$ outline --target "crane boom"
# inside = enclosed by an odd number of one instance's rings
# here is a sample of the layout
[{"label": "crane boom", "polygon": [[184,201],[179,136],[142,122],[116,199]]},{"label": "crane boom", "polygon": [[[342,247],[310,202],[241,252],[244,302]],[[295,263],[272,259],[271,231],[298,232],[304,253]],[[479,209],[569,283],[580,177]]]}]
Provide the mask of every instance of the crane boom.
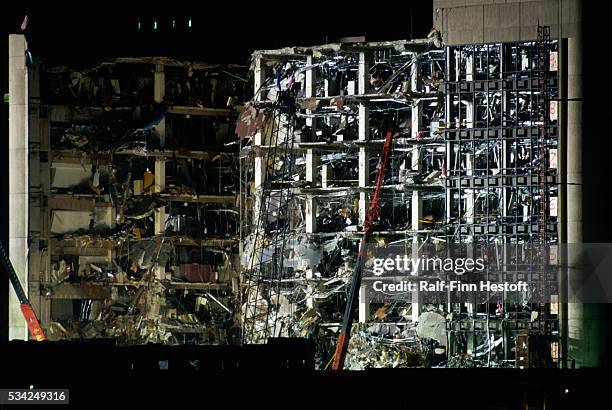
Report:
[{"label": "crane boom", "polygon": [[32,338],[38,341],[44,341],[45,337],[44,333],[36,315],[27,297],[5,249],[3,244],[0,241],[0,258],[11,283],[20,303],[20,307]]},{"label": "crane boom", "polygon": [[380,159],[377,168],[377,173],[374,190],[370,199],[370,205],[364,222],[363,235],[360,241],[356,264],[354,269],[341,329],[337,343],[332,365],[332,370],[342,370],[343,367],[350,338],[350,333],[353,321],[353,310],[358,301],[359,287],[360,289],[363,266],[367,256],[367,245],[370,236],[377,224],[380,216],[380,203],[385,172],[389,163],[393,135],[394,137],[393,129],[388,128]]}]

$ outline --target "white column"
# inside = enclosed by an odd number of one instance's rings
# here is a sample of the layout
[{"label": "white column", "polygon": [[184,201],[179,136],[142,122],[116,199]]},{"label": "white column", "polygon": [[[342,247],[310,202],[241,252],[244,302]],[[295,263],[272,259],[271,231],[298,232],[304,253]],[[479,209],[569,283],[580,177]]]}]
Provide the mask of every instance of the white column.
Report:
[{"label": "white column", "polygon": [[[166,159],[162,157],[155,159],[154,192],[159,193],[165,191],[166,171]],[[165,231],[165,224],[166,220],[165,205],[155,210],[154,215],[154,227],[156,235],[164,235]],[[165,266],[155,266],[155,274],[157,279],[165,279]]]},{"label": "white column", "polygon": [[[369,153],[366,146],[361,146],[359,149],[358,159],[359,175],[358,177],[359,187],[367,187],[369,184]],[[360,95],[366,94],[368,89],[368,76],[369,74],[367,57],[365,53],[361,52],[359,56],[358,87],[358,91]],[[358,141],[369,141],[369,118],[368,109],[366,105],[362,103],[359,106],[358,131]],[[359,202],[359,223],[364,224],[368,206],[368,192],[361,192]]]},{"label": "white column", "polygon": [[370,318],[370,302],[367,296],[367,286],[362,284],[359,290],[359,322],[364,323],[368,322]]},{"label": "white column", "polygon": [[[412,191],[411,206],[411,224],[412,230],[417,231],[422,228],[423,205],[422,194],[419,190]],[[413,100],[411,114],[411,138],[415,140],[418,138],[422,122],[422,103],[418,100]],[[411,89],[414,93],[420,90],[420,63],[417,55],[415,53],[413,61],[413,68],[411,72]],[[422,172],[421,150],[419,146],[415,144],[412,148],[411,153],[411,170],[414,172]],[[420,314],[420,305],[421,300],[419,291],[418,289],[412,293],[412,318],[413,322],[417,322]],[[418,258],[419,240],[419,235],[415,233],[413,237],[411,254],[413,258]],[[413,272],[414,276],[421,272]]]},{"label": "white column", "polygon": [[[260,210],[262,205],[262,192],[265,175],[265,168],[264,157],[261,151],[256,148],[264,144],[264,131],[259,130],[254,136],[253,144],[256,150],[255,152],[254,165],[254,182],[253,205],[252,225],[254,231],[259,228],[258,226]],[[262,57],[256,57],[254,73],[254,89],[257,94],[254,96],[254,101],[263,101],[263,92],[259,91],[265,80],[265,68],[262,64]]]},{"label": "white column", "polygon": [[[318,186],[318,169],[320,158],[319,153],[312,149],[306,150],[306,180],[312,188]],[[317,231],[317,199],[313,194],[306,197],[305,217],[306,215],[306,233],[313,233]],[[309,68],[305,74],[305,97],[309,98],[316,97],[315,92],[316,78],[314,68]],[[312,296],[314,292],[314,288],[309,284],[307,288],[308,296],[306,302],[307,308],[311,308],[315,307],[315,300]],[[306,118],[306,125],[311,128],[311,135],[316,135],[316,119],[312,118]],[[306,271],[306,278],[311,281],[314,277],[313,272],[314,266]],[[312,56],[307,56],[306,61],[307,66],[312,66],[313,62]],[[306,114],[312,114],[312,110],[307,110]]]},{"label": "white column", "polygon": [[[28,239],[28,146],[28,76],[25,53],[27,48],[27,43],[23,35],[10,34],[9,39],[9,228],[9,236],[8,253],[26,295],[28,294],[28,265],[27,261]],[[17,339],[28,340],[28,330],[20,309],[20,303],[13,290],[9,290],[9,340]]]},{"label": "white column", "polygon": [[[155,102],[160,103],[164,100],[165,94],[165,77],[164,66],[161,64],[157,64],[155,67],[154,82],[154,98]],[[166,127],[165,117],[163,117],[159,124],[155,126],[155,131],[159,134],[160,140],[160,146],[162,149],[165,145]]]},{"label": "white column", "polygon": [[[312,149],[307,149],[306,154],[306,182],[312,187],[318,186],[318,169],[320,158],[319,152]],[[306,200],[306,233],[313,233],[317,231],[317,222],[316,218],[317,210],[317,201],[315,196],[309,195]],[[315,97],[315,92],[316,74],[313,68],[306,70],[305,77],[305,97],[310,98]],[[313,135],[316,131],[316,120],[312,118],[306,118],[306,125],[310,127]],[[313,62],[312,56],[307,56],[306,61],[307,66],[312,66]],[[312,114],[312,110],[307,110],[306,114]]]},{"label": "white column", "polygon": [[[414,190],[412,197],[412,229],[417,230],[421,228],[422,212],[422,200],[419,192]],[[421,303],[420,292],[418,288],[412,292],[412,321],[417,323],[420,313],[420,307]],[[419,246],[420,246],[418,234],[414,234],[412,243],[411,244],[411,254],[413,259],[417,259],[419,256]],[[411,273],[415,276],[420,275],[420,271],[417,270]]]},{"label": "white column", "polygon": [[[359,173],[358,180],[359,187],[367,187],[369,184],[369,153],[365,145],[359,148],[358,161],[358,169]],[[364,52],[360,52],[359,57],[358,84],[358,94],[362,95],[367,93],[368,89],[368,81],[369,73],[367,57]],[[359,106],[358,131],[358,141],[369,141],[369,115],[367,106],[362,103]],[[362,284],[359,291],[359,322],[367,322],[370,314],[369,309],[369,303],[366,297],[366,287]],[[359,192],[359,222],[362,226],[365,221],[368,207],[368,192]]]},{"label": "white column", "polygon": [[326,164],[321,166],[321,184],[322,188],[328,188],[330,182],[332,178],[332,169],[330,164]]},{"label": "white column", "polygon": [[[412,304],[411,302],[412,310],[412,321],[417,323],[420,315],[420,307],[421,303],[420,292],[417,287],[412,293]],[[419,258],[419,249],[420,245],[417,239],[418,237],[416,234],[413,241],[411,245],[411,256],[413,260]],[[420,269],[417,270],[410,273],[414,276],[420,275]]]},{"label": "white column", "polygon": [[306,199],[305,213],[306,233],[313,233],[317,231],[317,221],[316,217],[317,213],[317,200],[315,196],[309,195]]},{"label": "white column", "polygon": [[[585,157],[584,140],[590,136],[585,137],[583,131],[584,111],[583,96],[584,98],[583,33],[579,29],[574,37],[568,38],[567,69],[567,157],[566,161],[567,207],[567,244],[578,244],[591,242],[596,234],[592,231],[593,217],[585,212],[585,204],[589,197],[583,185],[586,176],[595,177],[584,172],[590,168],[587,164],[589,158]],[[607,343],[606,328],[609,322],[608,316],[603,304],[571,302],[568,306],[567,324],[568,344],[568,356],[575,360],[576,367],[600,367],[605,365]],[[588,269],[584,256],[572,245],[568,251],[568,289],[581,300],[587,299],[581,290],[582,283],[588,283],[594,273]]]},{"label": "white column", "polygon": [[[164,66],[160,64],[155,65],[154,82],[154,100],[159,103],[163,101],[165,96],[165,77]],[[165,158],[161,157],[155,159],[155,171],[154,192],[158,193],[165,190]],[[154,217],[154,226],[156,235],[163,235],[165,232],[165,221],[166,217],[165,210],[163,206],[155,210]],[[159,124],[154,127],[160,138],[160,146],[162,149],[165,145],[165,139],[166,129],[165,118],[163,118]],[[155,274],[157,279],[165,279],[165,267],[159,266],[155,266]]]},{"label": "white column", "polygon": [[[367,187],[369,182],[369,154],[366,147],[360,147],[358,155],[358,162],[359,172],[358,181],[359,187]],[[359,197],[359,224],[363,225],[365,221],[366,216],[368,208],[369,201],[368,192],[360,192]]]},{"label": "white column", "polygon": [[309,182],[312,187],[316,186],[318,181],[318,170],[319,154],[313,149],[306,149],[306,181]]},{"label": "white column", "polygon": [[[445,157],[446,159],[446,174],[442,177],[448,177],[453,167],[453,160],[455,156],[454,151],[453,153],[454,146],[448,139],[445,143],[446,153]],[[450,94],[446,92],[445,99],[445,123],[444,125],[446,129],[451,129],[451,123],[455,121],[451,117],[452,109],[451,111],[452,100]],[[454,201],[453,197],[453,192],[446,187],[446,196],[445,200],[446,208],[446,213],[445,222],[449,223],[451,219],[451,211]],[[445,79],[448,81],[452,80],[449,72],[450,70],[451,64],[454,60],[451,55],[450,47],[446,47],[446,68]]]},{"label": "white column", "polygon": [[[412,215],[412,229],[417,230],[421,229],[422,211],[422,195],[420,191],[415,190],[412,194],[412,201],[411,205]],[[413,101],[412,105],[411,120],[411,138],[415,140],[418,136],[422,122],[422,106],[421,101]],[[420,85],[420,71],[419,60],[415,54],[413,68],[411,74],[411,89],[418,92]],[[419,146],[415,144],[412,149],[411,154],[411,170],[415,172],[422,172],[422,164]],[[417,240],[418,236],[414,235],[415,243]]]},{"label": "white column", "polygon": [[315,196],[309,195],[306,200],[305,212],[306,224],[306,233],[313,233],[317,231],[317,224],[316,215],[317,201]]},{"label": "white column", "polygon": [[[412,139],[416,139],[418,137],[422,124],[422,102],[418,99],[412,101],[411,120],[411,135]],[[415,54],[413,61],[413,68],[411,72],[411,90],[417,93],[420,89],[420,66],[418,57]],[[412,149],[412,170],[421,171],[419,150],[419,146],[414,145]]]},{"label": "white column", "polygon": [[[420,230],[422,227],[422,220],[423,214],[422,205],[423,199],[422,201],[422,196],[420,191],[416,190],[412,192],[411,211],[411,224],[413,230]],[[415,234],[415,238],[417,237]]]}]

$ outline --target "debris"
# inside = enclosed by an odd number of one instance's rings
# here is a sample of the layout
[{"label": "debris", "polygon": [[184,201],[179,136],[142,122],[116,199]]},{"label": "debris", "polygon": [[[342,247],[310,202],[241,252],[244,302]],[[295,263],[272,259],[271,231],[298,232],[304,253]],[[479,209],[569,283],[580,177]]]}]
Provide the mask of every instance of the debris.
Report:
[{"label": "debris", "polygon": [[435,340],[442,346],[447,346],[447,342],[446,319],[440,314],[433,312],[424,312],[419,316],[417,328],[417,335],[421,338],[427,338]]}]

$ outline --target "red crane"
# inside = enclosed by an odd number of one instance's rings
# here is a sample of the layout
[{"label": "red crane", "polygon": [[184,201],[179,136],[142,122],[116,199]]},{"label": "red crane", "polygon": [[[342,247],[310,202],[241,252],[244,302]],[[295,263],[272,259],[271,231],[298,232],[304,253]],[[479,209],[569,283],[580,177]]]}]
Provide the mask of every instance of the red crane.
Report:
[{"label": "red crane", "polygon": [[332,365],[332,370],[342,370],[344,363],[350,337],[350,333],[353,321],[353,314],[354,308],[358,301],[359,288],[361,283],[362,270],[367,256],[367,244],[370,236],[377,224],[380,216],[380,202],[385,172],[389,164],[392,141],[394,134],[393,129],[388,128],[382,151],[377,168],[377,174],[375,183],[375,187],[370,199],[370,205],[364,222],[363,235],[360,241],[357,259],[348,296],[340,334],[337,343]]},{"label": "red crane", "polygon": [[44,333],[36,315],[22,287],[18,277],[2,243],[0,241],[0,258],[11,283],[20,302],[21,310],[32,338],[38,341],[44,341],[45,337]]}]

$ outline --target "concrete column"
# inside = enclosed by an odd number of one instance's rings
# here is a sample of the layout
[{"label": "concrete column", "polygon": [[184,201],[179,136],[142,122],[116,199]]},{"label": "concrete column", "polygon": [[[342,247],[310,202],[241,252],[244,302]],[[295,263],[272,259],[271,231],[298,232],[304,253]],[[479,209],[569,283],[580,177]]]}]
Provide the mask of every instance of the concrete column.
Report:
[{"label": "concrete column", "polygon": [[[165,77],[164,66],[161,64],[157,64],[155,67],[154,82],[154,98],[155,102],[160,103],[164,100],[165,96]],[[159,124],[155,125],[155,130],[158,134],[160,139],[160,146],[162,149],[165,145],[166,127],[166,121],[163,117]]]},{"label": "concrete column", "polygon": [[[318,170],[320,159],[319,152],[309,148],[306,152],[306,182],[312,187],[318,186],[318,178],[319,180]],[[306,233],[312,233],[317,231],[317,222],[316,218],[317,210],[317,201],[315,196],[308,196],[306,200]],[[316,74],[313,67],[305,72],[305,97],[310,98],[315,97]],[[314,135],[316,131],[316,120],[312,118],[306,118],[306,125],[310,127]],[[306,61],[307,66],[312,66],[313,62],[312,56],[307,56]],[[313,112],[307,109],[307,115]]]},{"label": "concrete column", "polygon": [[[317,231],[317,223],[316,219],[317,209],[317,198],[313,195],[308,195],[306,199],[306,233],[312,233]],[[313,187],[317,185],[317,179],[315,176],[317,173],[318,154],[315,154],[313,149],[308,149],[306,155],[306,179]]]},{"label": "concrete column", "polygon": [[[166,161],[164,157],[155,159],[154,192],[159,193],[165,191],[166,171]],[[154,215],[154,227],[156,235],[164,235],[165,231],[165,224],[166,220],[165,205],[155,210]],[[155,274],[157,279],[165,279],[165,266],[155,266]]]},{"label": "concrete column", "polygon": [[[318,176],[318,169],[320,157],[318,152],[312,149],[306,150],[306,181],[312,187],[317,186]],[[309,195],[306,199],[305,213],[306,221],[306,233],[313,233],[317,231],[317,200],[315,196]],[[306,70],[305,77],[305,97],[310,98],[315,97],[315,92],[316,78],[314,68]],[[316,135],[316,119],[312,118],[306,118],[306,125],[311,128],[312,135]],[[315,305],[315,299],[309,296],[306,301],[307,308],[313,308]],[[306,279],[313,280],[313,266],[306,271]],[[307,66],[312,66],[313,62],[312,56],[307,56],[306,61]],[[308,295],[312,295],[314,290],[312,286],[308,285],[307,289]],[[312,114],[312,110],[307,110],[306,114]]]},{"label": "concrete column", "polygon": [[[412,211],[412,230],[420,230],[422,227],[422,199],[420,191],[413,191],[412,196],[412,201],[411,205]],[[421,303],[420,292],[418,289],[412,292],[412,318],[413,322],[417,322],[420,314],[420,307]],[[413,258],[418,258],[418,251],[420,244],[418,234],[414,234],[411,246]],[[413,276],[419,274],[419,272],[412,272]]]},{"label": "concrete column", "polygon": [[[28,73],[25,54],[27,47],[25,36],[12,34],[9,38],[9,228],[8,254],[26,294],[28,294],[28,265],[27,261],[28,243],[28,177]],[[20,303],[11,287],[9,294],[9,340],[17,339],[28,340],[28,330],[20,309]]]},{"label": "concrete column", "polygon": [[321,187],[324,188],[328,188],[329,184],[332,179],[332,169],[330,164],[326,164],[321,166]]},{"label": "concrete column", "polygon": [[[581,37],[568,38],[568,68],[567,73],[568,79],[567,98],[567,157],[566,172],[567,216],[566,227],[568,244],[584,243],[583,232],[583,180],[582,115],[582,88],[583,84],[582,71],[582,50]],[[567,344],[569,360],[574,359],[577,367],[581,367],[588,362],[586,353],[585,332],[587,323],[583,303],[568,303],[567,333],[568,339]],[[580,284],[582,277],[582,272],[577,268],[580,264],[580,257],[568,248],[568,286],[571,290]]]},{"label": "concrete column", "polygon": [[[263,153],[256,148],[264,144],[264,131],[259,130],[254,136],[253,144],[256,149],[254,161],[254,184],[253,203],[252,226],[254,231],[258,229],[259,217],[262,204],[262,192],[265,175],[265,163]],[[257,94],[253,97],[255,101],[262,101],[264,97],[262,91],[260,90],[265,81],[265,68],[261,57],[256,57],[254,72],[254,89]]]},{"label": "concrete column", "polygon": [[[365,147],[360,147],[358,155],[358,165],[359,169],[358,184],[359,187],[367,187],[369,184],[369,153]],[[363,225],[365,221],[366,216],[368,208],[369,201],[368,192],[360,192],[359,203],[359,224]]]},{"label": "concrete column", "polygon": [[[450,175],[450,172],[453,168],[454,158],[453,145],[448,139],[445,143],[446,155],[446,169],[447,175],[443,175],[443,177]],[[451,129],[451,125],[454,121],[451,117],[452,100],[450,94],[446,92],[445,97],[445,128]],[[451,217],[451,211],[454,200],[452,194],[453,190],[445,189],[445,205],[446,209],[445,216],[445,222],[449,224]],[[446,81],[451,81],[450,70],[451,64],[454,60],[449,47],[447,47],[445,52],[446,68],[445,77]]]},{"label": "concrete column", "polygon": [[423,201],[422,196],[420,191],[415,190],[412,194],[411,209],[411,224],[413,230],[419,230],[422,228],[423,208]]},{"label": "concrete column", "polygon": [[[155,102],[160,103],[164,100],[165,94],[165,74],[163,64],[158,64],[155,66],[154,81],[154,98]],[[166,175],[165,168],[165,158],[156,158],[155,162],[154,185],[154,192],[158,193],[165,191],[165,179]],[[165,232],[165,222],[166,218],[165,207],[160,207],[154,211],[154,226],[156,235],[163,235]],[[166,125],[165,118],[163,118],[160,123],[155,126],[155,130],[159,136],[160,140],[160,146],[162,149],[165,145]],[[165,267],[155,266],[155,274],[157,279],[165,279]]]},{"label": "concrete column", "polygon": [[[306,179],[312,186],[316,186],[318,181],[318,169],[320,157],[318,151],[311,149],[307,149],[306,154]],[[305,97],[310,98],[315,97],[316,75],[313,67],[305,72]],[[316,120],[313,118],[306,118],[306,125],[311,128],[313,135],[316,131]],[[307,66],[312,66],[313,62],[312,56],[307,56],[306,62]],[[306,114],[313,114],[312,110],[306,110]]]},{"label": "concrete column", "polygon": [[367,296],[367,286],[361,284],[359,291],[359,310],[358,319],[360,323],[365,323],[369,321],[370,317],[370,302]]},{"label": "concrete column", "polygon": [[421,172],[422,170],[420,154],[420,150],[419,146],[415,145],[414,145],[411,150],[411,170]]},{"label": "concrete column", "polygon": [[[358,156],[358,183],[359,187],[367,187],[369,184],[369,152],[365,146],[360,146]],[[369,67],[367,56],[365,52],[360,52],[359,57],[358,82],[358,94],[362,95],[368,92]],[[358,130],[358,141],[369,141],[369,116],[368,107],[364,104],[360,102],[359,107]],[[365,322],[369,320],[370,312],[370,307],[366,295],[366,286],[362,284],[359,291],[359,322]],[[359,224],[364,225],[369,204],[369,194],[366,192],[359,192]]]},{"label": "concrete column", "polygon": [[362,95],[367,93],[369,86],[369,66],[368,55],[364,52],[360,52],[359,56],[358,77],[358,94]]},{"label": "concrete column", "polygon": [[312,187],[316,186],[318,181],[318,168],[319,156],[317,152],[313,149],[308,149],[306,152],[306,181],[309,182]]},{"label": "concrete column", "polygon": [[[423,208],[422,192],[417,190],[412,191],[411,206],[411,229],[417,231],[422,228]],[[419,136],[422,124],[423,108],[422,101],[417,100],[412,102],[411,119],[411,137],[416,140]],[[414,63],[411,75],[411,88],[414,92],[418,92],[421,87],[421,75],[419,56],[415,54],[413,59]],[[419,146],[415,144],[412,148],[411,153],[411,170],[414,172],[422,172],[421,150]],[[420,313],[421,297],[418,289],[412,293],[412,321],[417,323]],[[418,234],[414,234],[412,242],[412,252],[413,258],[418,257],[419,244],[421,240]],[[413,272],[415,276],[419,272]]]},{"label": "concrete column", "polygon": [[165,79],[164,64],[155,64],[154,83],[154,98],[155,102],[162,102],[165,96]]},{"label": "concrete column", "polygon": [[[417,139],[422,126],[422,112],[423,110],[422,101],[418,100],[413,100],[411,114],[411,136],[413,139]],[[413,59],[413,68],[411,72],[411,91],[417,92],[421,89],[420,63],[417,55],[415,55]],[[414,145],[412,149],[412,166],[412,170],[420,171],[421,169],[419,147],[418,145]]]},{"label": "concrete column", "polygon": [[[579,252],[574,251],[572,244],[595,241],[585,234],[585,217],[583,210],[585,199],[583,189],[584,156],[583,151],[583,43],[582,32],[577,28],[576,36],[568,39],[567,96],[567,147],[566,151],[567,159],[566,167],[567,219],[567,241],[570,247],[568,251],[568,290],[574,294],[579,284],[586,280],[589,273],[582,271],[581,266],[586,265]],[[569,303],[567,315],[568,355],[570,360],[575,360],[576,367],[603,366],[606,333],[605,312],[605,305],[586,303]]]},{"label": "concrete column", "polygon": [[[412,213],[412,230],[418,230],[421,228],[422,213],[422,192],[415,190],[412,194],[412,201],[411,205]],[[413,101],[411,119],[411,136],[414,140],[418,138],[422,122],[422,105],[421,101]],[[411,156],[411,170],[417,172],[422,172],[422,165],[420,147],[416,144],[412,147]],[[415,54],[413,69],[411,73],[411,89],[416,92],[420,89],[420,69],[419,60]]]},{"label": "concrete column", "polygon": [[[359,148],[358,160],[359,178],[359,187],[365,187],[369,185],[369,153],[366,147],[364,146]],[[367,93],[368,89],[368,80],[369,72],[367,56],[365,52],[360,52],[359,57],[358,86],[358,93],[362,95]],[[359,104],[358,137],[358,141],[369,141],[369,115],[367,106],[362,103]],[[359,202],[359,223],[363,225],[367,213],[368,203],[368,192],[361,192]]]},{"label": "concrete column", "polygon": [[165,190],[166,174],[166,159],[162,157],[155,160],[154,189],[154,193],[161,193]]},{"label": "concrete column", "polygon": [[582,70],[582,51],[581,38],[576,37],[568,39],[568,84],[567,95],[568,99],[567,122],[567,196],[567,235],[569,243],[583,243],[583,186],[582,181],[583,177],[582,118],[583,94],[582,89],[583,85]]},{"label": "concrete column", "polygon": [[[419,319],[420,313],[420,308],[422,300],[419,289],[418,288],[411,293],[412,301],[411,305],[412,311],[412,321],[416,323]],[[415,235],[413,240],[410,246],[411,248],[411,257],[413,260],[420,258],[419,251],[420,245],[418,241],[418,235]],[[420,268],[410,273],[413,276],[420,276]],[[414,213],[413,216],[414,219]]]},{"label": "concrete column", "polygon": [[[559,300],[560,362],[562,368],[568,368],[568,328],[567,324],[568,316],[568,306],[567,259],[567,253],[564,247],[567,242],[567,191],[566,176],[567,158],[566,154],[567,146],[567,40],[562,37],[562,25],[559,24],[558,80],[559,88],[558,119],[558,132],[557,173],[559,181],[558,192],[558,239],[560,252],[559,257]],[[562,21],[561,15],[558,21]],[[561,7],[558,12],[561,13]]]},{"label": "concrete column", "polygon": [[306,221],[306,233],[313,233],[317,231],[317,227],[316,212],[317,202],[316,197],[312,196],[308,196],[306,200],[305,215]]}]

